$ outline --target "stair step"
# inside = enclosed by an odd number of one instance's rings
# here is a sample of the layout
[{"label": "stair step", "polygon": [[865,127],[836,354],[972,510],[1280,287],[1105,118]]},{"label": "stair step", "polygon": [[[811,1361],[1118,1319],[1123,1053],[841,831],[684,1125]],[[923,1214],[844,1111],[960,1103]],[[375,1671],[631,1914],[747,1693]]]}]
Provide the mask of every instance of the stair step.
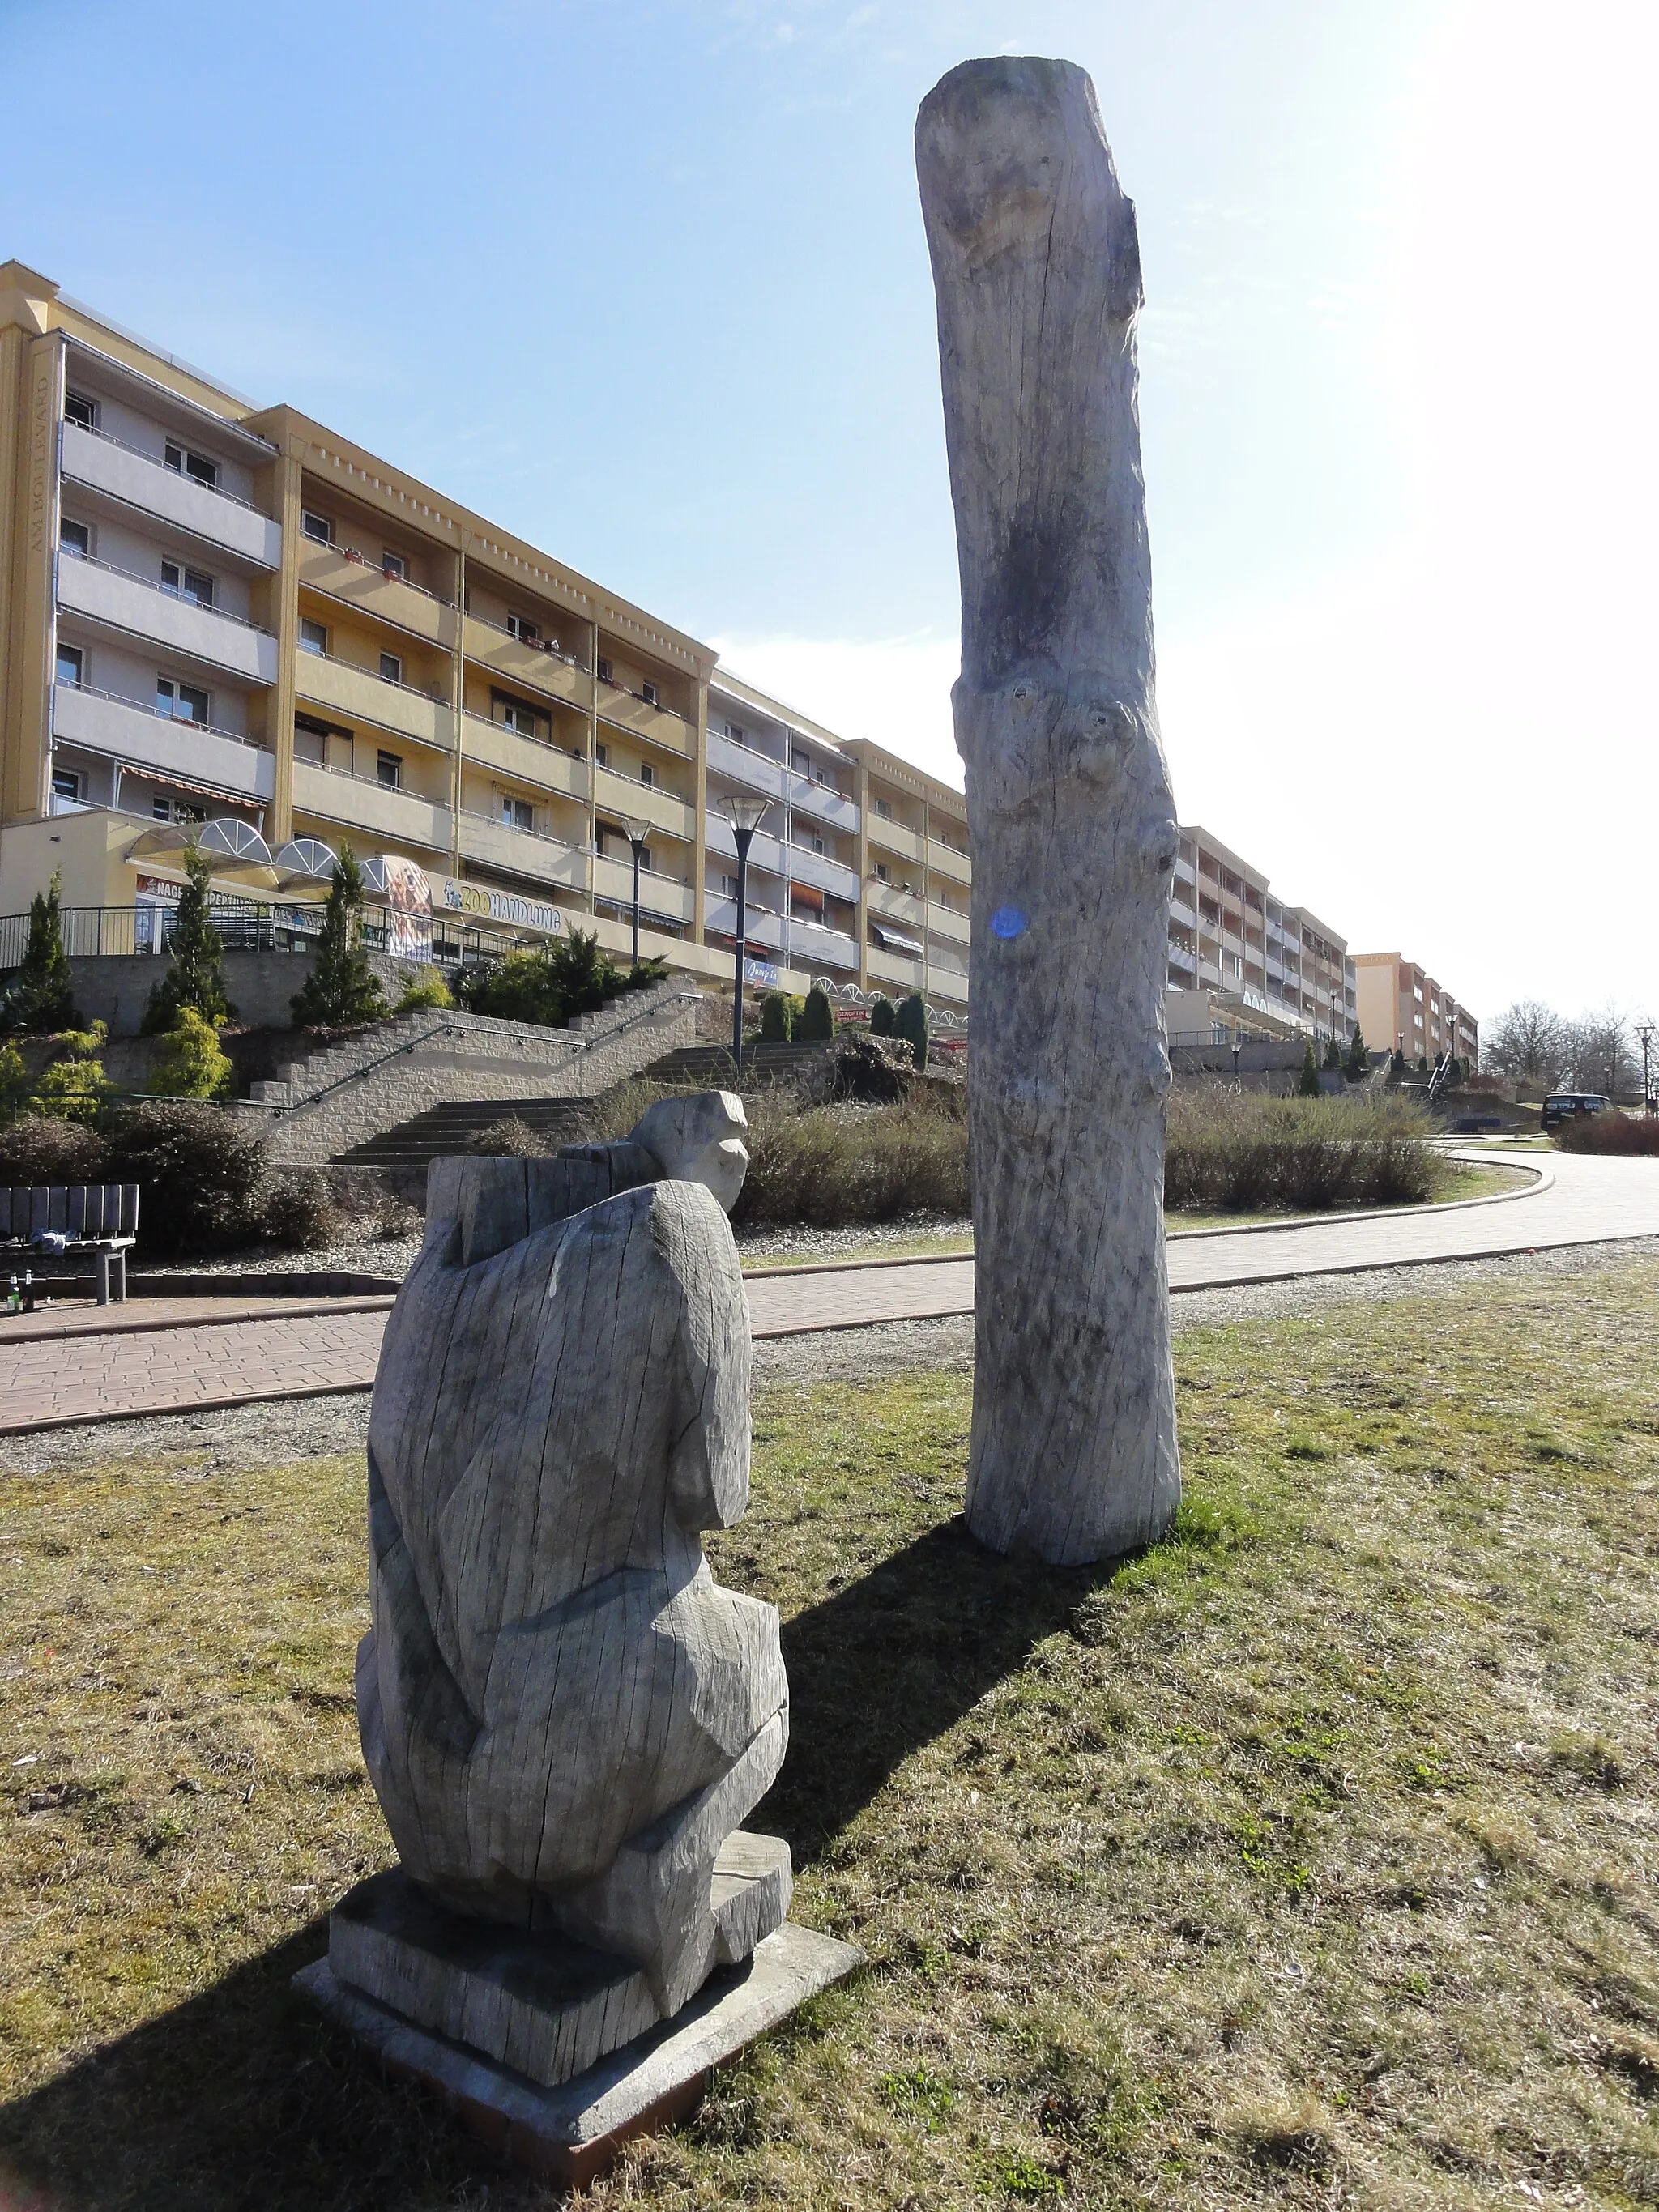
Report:
[{"label": "stair step", "polygon": [[496,1121],[510,1117],[520,1119],[542,1135],[565,1138],[574,1136],[592,1102],[583,1098],[537,1098],[442,1102],[405,1121],[362,1141],[342,1156],[345,1164],[383,1165],[416,1164],[470,1149],[473,1139]]}]

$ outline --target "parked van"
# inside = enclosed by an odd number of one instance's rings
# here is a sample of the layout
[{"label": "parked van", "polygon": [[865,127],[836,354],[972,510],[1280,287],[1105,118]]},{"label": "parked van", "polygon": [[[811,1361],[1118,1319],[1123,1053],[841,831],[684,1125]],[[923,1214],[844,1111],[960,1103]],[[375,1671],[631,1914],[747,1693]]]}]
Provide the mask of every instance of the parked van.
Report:
[{"label": "parked van", "polygon": [[1557,1094],[1547,1097],[1543,1103],[1540,1117],[1542,1128],[1547,1131],[1559,1126],[1561,1122],[1611,1109],[1613,1102],[1607,1097],[1596,1094]]}]

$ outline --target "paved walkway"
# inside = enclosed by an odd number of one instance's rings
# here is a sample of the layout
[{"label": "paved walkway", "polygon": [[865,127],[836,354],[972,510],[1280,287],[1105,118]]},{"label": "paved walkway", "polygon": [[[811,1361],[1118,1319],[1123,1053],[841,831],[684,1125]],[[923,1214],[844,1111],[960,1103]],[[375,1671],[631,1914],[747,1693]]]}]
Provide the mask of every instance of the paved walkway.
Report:
[{"label": "paved walkway", "polygon": [[[126,1309],[67,1309],[0,1324],[0,1433],[138,1414],[210,1409],[255,1401],[367,1389],[372,1385],[388,1300],[246,1300],[132,1301]],[[1176,1235],[1168,1247],[1173,1292],[1453,1261],[1659,1234],[1659,1160],[1554,1157],[1538,1158],[1541,1182],[1516,1194],[1454,1206],[1334,1217],[1294,1224]],[[972,1311],[973,1260],[945,1259],[769,1271],[748,1279],[754,1334],[762,1339]]]}]

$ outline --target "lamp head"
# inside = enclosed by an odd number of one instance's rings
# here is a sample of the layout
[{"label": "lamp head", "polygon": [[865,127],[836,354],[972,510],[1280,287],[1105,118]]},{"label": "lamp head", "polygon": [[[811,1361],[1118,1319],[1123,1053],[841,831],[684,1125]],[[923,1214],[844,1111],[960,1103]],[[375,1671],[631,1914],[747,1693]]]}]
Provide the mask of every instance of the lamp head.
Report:
[{"label": "lamp head", "polygon": [[736,835],[746,836],[751,835],[758,827],[772,802],[764,798],[732,796],[724,799],[723,809]]},{"label": "lamp head", "polygon": [[624,831],[630,843],[636,850],[648,841],[651,827],[648,823],[633,817],[623,817],[623,822]]}]

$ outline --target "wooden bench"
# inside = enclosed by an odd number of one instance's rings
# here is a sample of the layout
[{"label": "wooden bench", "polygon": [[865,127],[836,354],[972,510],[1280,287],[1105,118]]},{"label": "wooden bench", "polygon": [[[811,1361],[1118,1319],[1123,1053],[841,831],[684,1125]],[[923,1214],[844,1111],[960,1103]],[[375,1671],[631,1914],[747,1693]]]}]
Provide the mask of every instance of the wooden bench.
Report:
[{"label": "wooden bench", "polygon": [[[126,1300],[125,1254],[135,1242],[138,1219],[139,1187],[136,1184],[98,1185],[0,1188],[0,1255],[8,1249],[57,1257],[57,1251],[92,1253],[97,1266],[97,1304]],[[64,1237],[62,1248],[48,1247],[41,1240],[52,1235]]]}]

